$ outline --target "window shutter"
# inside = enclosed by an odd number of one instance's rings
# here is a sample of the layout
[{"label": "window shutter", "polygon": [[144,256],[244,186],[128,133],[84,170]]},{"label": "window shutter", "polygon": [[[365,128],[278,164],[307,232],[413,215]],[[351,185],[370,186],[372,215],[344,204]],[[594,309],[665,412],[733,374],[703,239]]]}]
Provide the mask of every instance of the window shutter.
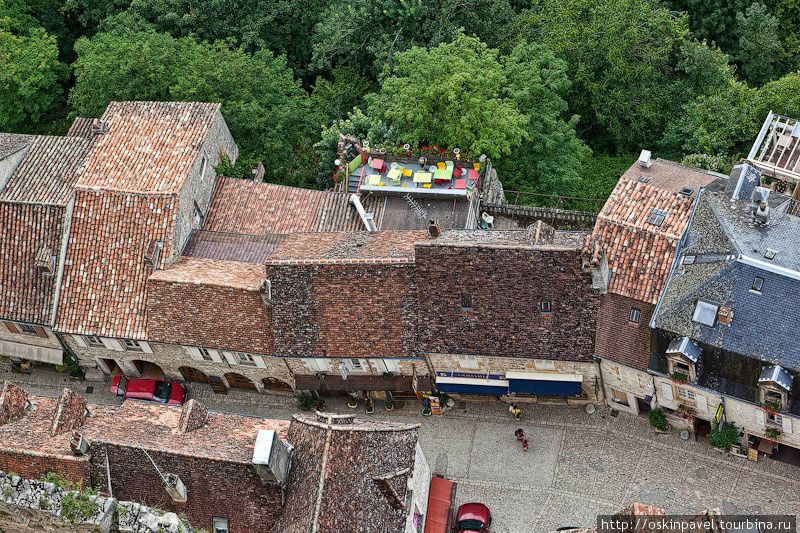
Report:
[{"label": "window shutter", "polygon": [[267,368],[267,366],[264,360],[261,356],[254,356],[256,355],[252,356],[255,363],[258,368],[262,368],[263,369]]},{"label": "window shutter", "polygon": [[662,382],[660,385],[661,392],[661,396],[663,400],[671,401],[674,400],[673,392],[671,384],[666,383]]},{"label": "window shutter", "polygon": [[216,362],[220,363],[223,361],[218,351],[214,350],[208,350],[208,352],[213,361]]},{"label": "window shutter", "polygon": [[113,351],[124,351],[122,345],[116,339],[101,337],[100,338],[101,341],[106,348]]},{"label": "window shutter", "polygon": [[190,358],[197,361],[203,361],[203,358],[199,351],[199,349],[194,347],[185,347],[185,349]]},{"label": "window shutter", "polygon": [[398,373],[401,371],[400,366],[398,361],[389,359],[385,359],[384,362],[388,372]]},{"label": "window shutter", "polygon": [[315,363],[316,362],[319,369],[319,371],[326,372],[330,372],[331,370],[330,362],[328,360],[324,359],[315,359]]},{"label": "window shutter", "polygon": [[149,345],[149,343],[142,341],[138,341],[141,348],[144,353],[153,353],[152,349]]},{"label": "window shutter", "polygon": [[38,336],[42,338],[48,338],[48,334],[44,328],[37,326],[33,327]]},{"label": "window shutter", "polygon": [[315,359],[303,358],[301,360],[303,364],[309,371],[314,372],[318,371],[318,368]]},{"label": "window shutter", "polygon": [[72,338],[75,343],[79,346],[83,347],[87,347],[88,346],[86,342],[82,336],[78,335],[71,335]]},{"label": "window shutter", "polygon": [[222,354],[227,362],[231,365],[237,365],[239,364],[239,360],[237,356],[231,352],[227,351],[223,351]]},{"label": "window shutter", "polygon": [[388,365],[388,360],[378,359],[373,359],[372,363],[376,371],[379,373],[389,372]]},{"label": "window shutter", "polygon": [[782,429],[783,433],[787,434],[791,434],[792,432],[792,424],[791,420],[787,415],[783,415],[782,418]]},{"label": "window shutter", "polygon": [[12,333],[19,334],[20,330],[17,325],[11,322],[3,322],[7,329]]},{"label": "window shutter", "polygon": [[706,397],[704,395],[700,394],[696,394],[696,403],[698,411],[706,411],[708,410],[707,401]]},{"label": "window shutter", "polygon": [[766,424],[766,417],[765,412],[760,409],[756,409],[756,423],[762,426]]}]

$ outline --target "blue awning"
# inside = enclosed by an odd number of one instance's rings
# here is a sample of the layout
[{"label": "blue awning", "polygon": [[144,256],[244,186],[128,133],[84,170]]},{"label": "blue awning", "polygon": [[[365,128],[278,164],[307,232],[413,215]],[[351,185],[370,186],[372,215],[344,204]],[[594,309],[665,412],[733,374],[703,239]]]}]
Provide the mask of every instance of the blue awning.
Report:
[{"label": "blue awning", "polygon": [[439,392],[468,394],[502,396],[508,394],[508,381],[497,379],[454,378],[437,376],[437,388]]},{"label": "blue awning", "polygon": [[507,372],[506,377],[509,384],[508,389],[510,393],[529,394],[536,394],[558,396],[580,396],[582,393],[581,385],[583,376],[569,374],[543,373]]}]

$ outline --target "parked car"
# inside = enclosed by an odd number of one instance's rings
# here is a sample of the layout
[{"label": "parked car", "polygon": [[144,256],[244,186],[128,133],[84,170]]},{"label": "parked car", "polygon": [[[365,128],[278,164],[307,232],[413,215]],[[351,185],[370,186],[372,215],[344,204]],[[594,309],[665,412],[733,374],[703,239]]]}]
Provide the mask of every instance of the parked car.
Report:
[{"label": "parked car", "polygon": [[492,518],[489,508],[485,505],[481,503],[468,503],[460,506],[456,515],[456,533],[488,533]]},{"label": "parked car", "polygon": [[171,405],[181,405],[185,402],[187,391],[181,384],[174,382],[149,379],[129,379],[123,376],[115,376],[112,381],[111,392],[126,399],[131,398],[154,401]]}]

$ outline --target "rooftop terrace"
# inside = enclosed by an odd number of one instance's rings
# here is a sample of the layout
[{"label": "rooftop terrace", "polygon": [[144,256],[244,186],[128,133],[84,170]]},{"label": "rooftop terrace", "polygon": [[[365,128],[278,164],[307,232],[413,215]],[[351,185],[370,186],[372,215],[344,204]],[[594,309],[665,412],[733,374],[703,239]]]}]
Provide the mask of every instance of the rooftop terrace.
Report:
[{"label": "rooftop terrace", "polygon": [[359,192],[387,196],[405,196],[409,194],[415,197],[450,199],[458,198],[467,199],[480,184],[480,174],[474,166],[459,165],[452,161],[448,161],[423,167],[417,163],[386,162],[382,159],[370,158],[365,165],[361,165],[352,173],[360,179]]}]

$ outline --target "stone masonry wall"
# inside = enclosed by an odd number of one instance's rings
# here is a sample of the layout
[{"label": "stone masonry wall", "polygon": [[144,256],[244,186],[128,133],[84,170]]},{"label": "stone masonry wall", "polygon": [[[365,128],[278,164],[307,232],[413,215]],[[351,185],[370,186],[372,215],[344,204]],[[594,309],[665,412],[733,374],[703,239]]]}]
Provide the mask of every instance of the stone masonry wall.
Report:
[{"label": "stone masonry wall", "polygon": [[[612,361],[602,360],[601,365],[607,403],[614,408],[636,414],[640,413],[636,397],[643,398],[649,395],[653,396],[652,376],[646,372],[635,369]],[[625,393],[627,405],[614,401],[614,390]]]},{"label": "stone masonry wall", "polygon": [[100,486],[106,485],[106,449],[112,474],[113,493],[115,498],[143,503],[148,506],[185,514],[192,525],[199,529],[212,530],[212,517],[221,517],[230,519],[230,530],[234,532],[268,532],[281,510],[281,490],[279,484],[264,484],[251,464],[240,463],[177,455],[160,452],[148,452],[163,474],[177,474],[186,487],[187,499],[186,503],[175,503],[163,487],[160,476],[142,450],[119,445],[102,443],[95,439],[90,450],[93,480]]},{"label": "stone masonry wall", "polygon": [[[0,340],[3,340],[18,343],[57,349],[62,349],[55,334],[48,328],[42,327],[47,336],[46,338],[34,334],[18,333],[12,333],[4,323],[0,321]],[[11,355],[1,353],[0,355]]]},{"label": "stone masonry wall", "polygon": [[[420,350],[429,353],[441,353],[524,357],[557,360],[592,361],[599,294],[592,286],[591,274],[581,272],[580,252],[576,250],[501,248],[473,246],[424,245],[416,247],[416,276],[419,298],[419,332]],[[464,292],[472,296],[472,309],[466,310],[461,308],[461,296]],[[541,300],[551,300],[552,314],[540,314],[539,305]]]},{"label": "stone masonry wall", "polygon": [[13,421],[22,416],[28,402],[27,393],[19,387],[6,380],[0,388],[0,425]]}]

